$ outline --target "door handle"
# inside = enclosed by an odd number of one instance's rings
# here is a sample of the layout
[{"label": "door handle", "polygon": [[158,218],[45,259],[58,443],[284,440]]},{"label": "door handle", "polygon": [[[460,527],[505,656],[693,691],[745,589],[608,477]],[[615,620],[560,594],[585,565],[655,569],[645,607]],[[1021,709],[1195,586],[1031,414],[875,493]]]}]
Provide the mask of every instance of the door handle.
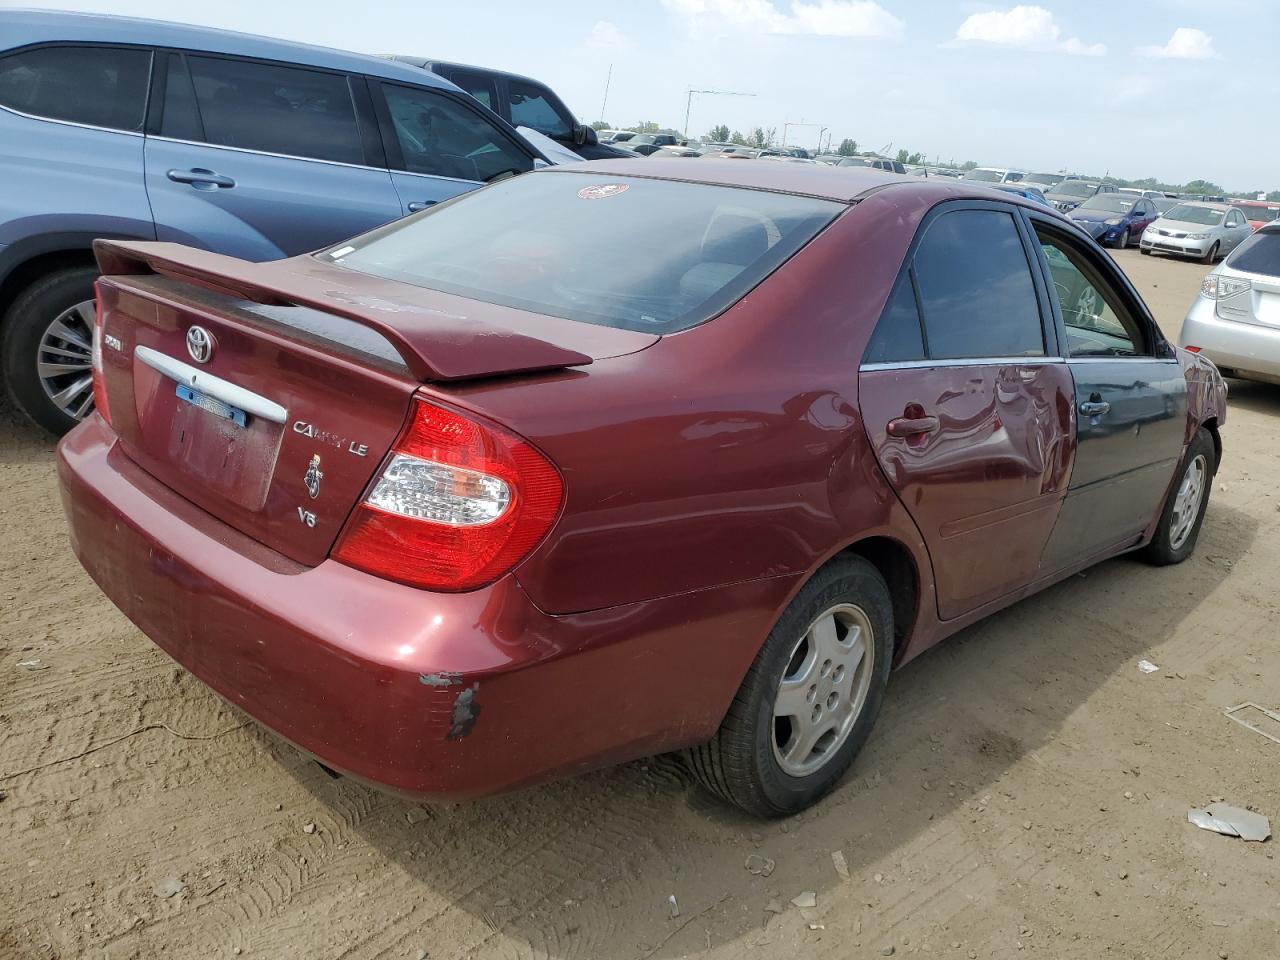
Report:
[{"label": "door handle", "polygon": [[407,209],[411,212],[417,212],[428,208],[436,204],[438,201],[431,200],[429,201],[417,201],[411,202],[407,205]]},{"label": "door handle", "polygon": [[1110,411],[1110,402],[1089,400],[1079,403],[1079,411],[1082,415],[1089,416],[1097,416],[1104,415]]},{"label": "door handle", "polygon": [[940,423],[938,418],[933,416],[924,416],[914,418],[902,417],[891,420],[887,425],[886,429],[889,436],[897,438],[905,438],[935,432],[939,427]]},{"label": "door handle", "polygon": [[210,170],[202,168],[195,168],[188,170],[171,169],[167,173],[167,178],[174,182],[190,184],[198,189],[213,189],[218,188],[229,189],[235,187],[236,183],[232,178],[220,175]]}]

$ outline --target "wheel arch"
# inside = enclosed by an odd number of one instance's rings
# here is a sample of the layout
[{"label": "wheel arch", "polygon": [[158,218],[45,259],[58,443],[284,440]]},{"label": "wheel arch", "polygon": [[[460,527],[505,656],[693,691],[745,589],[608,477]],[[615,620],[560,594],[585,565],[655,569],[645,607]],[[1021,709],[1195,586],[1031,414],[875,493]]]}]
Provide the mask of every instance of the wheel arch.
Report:
[{"label": "wheel arch", "polygon": [[95,262],[92,246],[94,240],[100,238],[135,240],[155,239],[146,236],[107,231],[73,231],[45,234],[14,243],[3,248],[3,257],[0,261],[0,323],[2,323],[10,307],[24,289],[48,273],[69,267],[94,266]]},{"label": "wheel arch", "polygon": [[847,545],[837,556],[857,556],[872,564],[885,580],[890,592],[894,618],[894,661],[899,660],[917,626],[921,604],[922,586],[919,567],[913,552],[900,540],[886,535],[872,535]]},{"label": "wheel arch", "polygon": [[1223,450],[1221,436],[1219,430],[1218,416],[1214,415],[1207,418],[1199,424],[1209,433],[1213,443],[1215,459],[1213,472],[1216,473],[1221,463]]}]

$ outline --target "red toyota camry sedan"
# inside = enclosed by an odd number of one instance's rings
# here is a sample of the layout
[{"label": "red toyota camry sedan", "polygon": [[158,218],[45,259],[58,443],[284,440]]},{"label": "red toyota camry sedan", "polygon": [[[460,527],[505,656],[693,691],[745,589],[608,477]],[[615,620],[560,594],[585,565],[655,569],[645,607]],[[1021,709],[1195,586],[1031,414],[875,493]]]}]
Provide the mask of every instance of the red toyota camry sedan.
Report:
[{"label": "red toyota camry sedan", "polygon": [[258,265],[167,243],[100,242],[94,370],[97,412],[61,442],[60,480],[75,553],[103,590],[154,642],[221,695],[329,767],[411,796],[466,798],[659,752],[683,749],[696,776],[722,798],[765,817],[803,809],[836,783],[870,735],[893,668],[964,626],[1104,558],[1135,549],[1157,564],[1180,562],[1194,547],[1221,454],[1226,390],[1212,363],[1172,347],[1120,270],[1090,239],[1053,211],[968,183],[794,165],[657,159],[559,167],[509,179],[315,254]]}]

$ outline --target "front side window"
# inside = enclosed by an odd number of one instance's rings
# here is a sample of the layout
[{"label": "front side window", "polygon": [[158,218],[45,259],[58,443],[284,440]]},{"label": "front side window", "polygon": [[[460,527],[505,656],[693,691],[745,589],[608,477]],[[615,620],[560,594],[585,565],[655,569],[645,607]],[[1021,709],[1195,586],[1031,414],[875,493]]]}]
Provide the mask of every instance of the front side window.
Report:
[{"label": "front side window", "polygon": [[152,53],[146,50],[88,46],[61,46],[30,49],[0,58],[0,105],[35,116],[125,131],[141,131],[145,111]]},{"label": "front side window", "polygon": [[1144,339],[1140,325],[1120,306],[1120,297],[1107,283],[1100,272],[1079,249],[1036,227],[1039,240],[1049,266],[1054,296],[1058,303],[1066,329],[1066,352],[1069,357],[1121,357],[1145,355]]},{"label": "front side window", "polygon": [[187,59],[207,143],[290,156],[356,164],[364,163],[363,147],[347,77],[298,67],[191,55]]},{"label": "front side window", "polygon": [[578,172],[563,168],[510,178],[354,240],[320,256],[349,269],[447,293],[532,312],[611,327],[664,334],[686,329],[717,315],[755,286],[846,208],[837,202],[756,190]]},{"label": "front side window", "polygon": [[930,223],[915,255],[914,266],[930,359],[1030,357],[1045,355],[1043,328],[1031,270],[1014,218],[1007,212],[992,210],[960,210],[943,214]]},{"label": "front side window", "polygon": [[532,169],[533,160],[480,114],[439,93],[425,89],[382,84],[396,138],[403,156],[404,169],[410,172],[486,183],[504,174],[522,173]]},{"label": "front side window", "polygon": [[572,125],[569,119],[562,115],[545,89],[522,81],[512,80],[509,84],[509,93],[512,121],[514,125],[530,127],[553,138],[566,138],[572,135]]}]

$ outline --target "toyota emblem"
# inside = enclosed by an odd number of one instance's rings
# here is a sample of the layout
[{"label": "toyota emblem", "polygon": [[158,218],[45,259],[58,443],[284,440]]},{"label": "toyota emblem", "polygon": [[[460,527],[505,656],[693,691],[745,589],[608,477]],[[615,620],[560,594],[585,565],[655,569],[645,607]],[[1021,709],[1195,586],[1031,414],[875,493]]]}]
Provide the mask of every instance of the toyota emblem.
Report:
[{"label": "toyota emblem", "polygon": [[186,344],[188,352],[192,359],[199,363],[206,363],[211,359],[214,349],[214,340],[211,334],[204,328],[200,326],[193,326],[188,329],[186,336]]}]

